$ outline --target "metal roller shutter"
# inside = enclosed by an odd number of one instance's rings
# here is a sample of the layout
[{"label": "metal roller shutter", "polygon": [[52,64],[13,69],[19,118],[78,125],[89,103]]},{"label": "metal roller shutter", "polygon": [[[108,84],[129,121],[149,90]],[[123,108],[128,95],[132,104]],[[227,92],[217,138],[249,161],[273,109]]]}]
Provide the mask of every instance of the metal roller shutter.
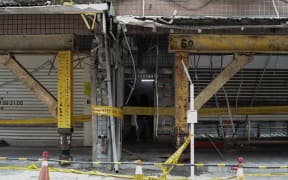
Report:
[{"label": "metal roller shutter", "polygon": [[[32,92],[28,89],[18,80],[4,67],[0,65],[0,119],[19,119],[42,118],[51,117],[47,107],[39,100],[34,96]],[[54,146],[59,144],[56,124],[54,125],[35,125],[15,126],[0,125],[0,139],[6,141],[11,145],[20,145],[30,146],[37,145]],[[41,82],[43,86],[47,88],[53,95],[57,97],[57,70],[50,65],[54,58],[50,56],[29,56],[31,57],[26,56],[22,57],[17,57],[17,59],[37,80]],[[74,68],[74,92],[73,107],[74,115],[78,115],[83,114],[84,100],[83,88],[84,68]],[[77,146],[83,144],[83,124],[78,124],[74,126],[73,140],[72,145]],[[43,144],[39,144],[40,141]]]}]

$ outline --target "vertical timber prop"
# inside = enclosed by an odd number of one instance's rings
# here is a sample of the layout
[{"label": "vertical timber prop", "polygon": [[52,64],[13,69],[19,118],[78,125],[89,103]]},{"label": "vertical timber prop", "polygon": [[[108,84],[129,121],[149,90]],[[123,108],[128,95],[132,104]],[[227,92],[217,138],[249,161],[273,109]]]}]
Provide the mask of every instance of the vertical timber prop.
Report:
[{"label": "vertical timber prop", "polygon": [[59,51],[58,54],[58,121],[57,125],[58,129],[58,132],[60,136],[60,141],[61,153],[60,155],[61,165],[63,165],[67,164],[66,160],[72,160],[72,157],[70,153],[71,148],[72,134],[73,130],[72,125],[72,109],[73,101],[72,103],[73,95],[73,59],[72,52],[70,51]]},{"label": "vertical timber prop", "polygon": [[189,94],[188,85],[188,81],[183,68],[182,61],[188,68],[188,54],[186,53],[177,52],[175,55],[174,69],[175,79],[175,131],[177,139],[176,140],[176,147],[180,147],[181,142],[183,142],[185,137],[188,135],[187,117],[188,101]]}]

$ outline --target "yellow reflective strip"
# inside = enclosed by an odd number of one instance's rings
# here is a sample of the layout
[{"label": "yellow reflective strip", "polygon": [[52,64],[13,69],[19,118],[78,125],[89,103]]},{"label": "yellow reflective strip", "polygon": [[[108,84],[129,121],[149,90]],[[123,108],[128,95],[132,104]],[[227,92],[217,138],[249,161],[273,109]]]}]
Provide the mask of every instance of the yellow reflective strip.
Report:
[{"label": "yellow reflective strip", "polygon": [[286,165],[282,166],[279,167],[282,169],[288,168],[288,166]]},{"label": "yellow reflective strip", "polygon": [[92,162],[92,164],[97,165],[101,164],[99,163],[101,162]]},{"label": "yellow reflective strip", "polygon": [[206,165],[202,163],[201,163],[195,164],[196,167],[202,167]]},{"label": "yellow reflective strip", "polygon": [[223,164],[221,163],[216,165],[219,167],[225,167],[226,165],[227,164]]},{"label": "yellow reflective strip", "polygon": [[20,158],[22,157],[18,158],[18,160],[25,161],[28,159],[26,158],[22,158],[24,157]]},{"label": "yellow reflective strip", "polygon": [[266,169],[267,167],[268,166],[263,166],[261,165],[257,167],[260,169]]},{"label": "yellow reflective strip", "polygon": [[0,160],[6,160],[8,158],[4,157],[0,157]]},{"label": "yellow reflective strip", "polygon": [[176,166],[181,167],[185,166],[183,165],[185,164],[176,164]]}]

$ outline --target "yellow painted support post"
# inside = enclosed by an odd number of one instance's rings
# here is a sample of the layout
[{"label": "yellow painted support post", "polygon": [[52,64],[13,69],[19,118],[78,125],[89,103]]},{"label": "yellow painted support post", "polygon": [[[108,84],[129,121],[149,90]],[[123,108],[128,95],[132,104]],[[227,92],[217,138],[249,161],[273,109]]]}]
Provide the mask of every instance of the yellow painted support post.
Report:
[{"label": "yellow painted support post", "polygon": [[60,141],[61,151],[60,160],[71,160],[70,152],[72,136],[72,118],[73,112],[72,114],[73,84],[73,59],[72,52],[70,51],[62,51],[58,52],[58,124],[57,122],[58,127],[58,131],[60,135]]},{"label": "yellow painted support post", "polygon": [[187,118],[188,98],[189,94],[188,85],[188,81],[183,68],[182,61],[188,68],[188,54],[186,53],[176,53],[175,56],[174,68],[175,80],[175,129],[177,138],[177,142],[176,146],[179,147],[181,143],[181,138],[183,137],[184,138],[188,133]]},{"label": "yellow painted support post", "polygon": [[234,35],[204,34],[171,34],[169,37],[169,52],[176,52],[199,53],[245,53],[249,52],[256,53],[262,53],[269,54],[273,53],[280,54],[287,54],[288,50],[287,42],[288,40],[288,35]]}]

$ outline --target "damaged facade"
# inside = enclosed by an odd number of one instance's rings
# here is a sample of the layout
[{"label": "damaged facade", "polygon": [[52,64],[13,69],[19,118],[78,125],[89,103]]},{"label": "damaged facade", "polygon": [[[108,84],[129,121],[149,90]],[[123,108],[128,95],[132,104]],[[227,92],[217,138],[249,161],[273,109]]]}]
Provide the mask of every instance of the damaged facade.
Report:
[{"label": "damaged facade", "polygon": [[[79,123],[60,131],[63,159],[69,159],[71,140],[74,146],[84,145],[93,147],[92,151],[93,161],[118,161],[121,157],[122,143],[158,142],[168,138],[174,146],[179,146],[188,134],[187,113],[189,106],[189,83],[182,62],[188,67],[188,72],[195,89],[195,108],[198,112],[198,120],[195,126],[196,146],[201,146],[201,140],[214,139],[222,144],[261,142],[287,139],[287,71],[286,52],[288,2],[284,0],[185,0],[181,1],[155,0],[129,0],[115,1],[91,1],[91,4],[85,5],[75,1],[76,5],[58,6],[37,6],[31,14],[29,8],[4,7],[0,8],[0,38],[7,36],[15,36],[44,35],[60,35],[73,34],[71,47],[54,48],[52,41],[48,47],[42,46],[26,48],[36,41],[31,41],[24,47],[12,45],[0,45],[1,52],[15,54],[16,59],[37,79],[46,87],[53,97],[57,100],[57,77],[59,77],[55,60],[58,49],[74,51],[73,66],[74,77],[70,74],[75,93],[65,92],[73,97],[73,106],[70,115],[84,115]],[[2,120],[44,118],[51,118],[46,108],[30,91],[20,92],[12,89],[26,89],[6,68],[4,60],[0,68],[1,78],[0,111]],[[53,145],[58,144],[57,125],[34,125],[29,129],[19,126],[2,125],[1,129],[7,128],[16,132],[21,130],[24,134],[12,135],[0,130],[3,139],[12,144],[18,141],[21,136],[32,142],[38,141],[38,137],[31,138],[29,133],[33,132]],[[40,62],[29,64],[27,54],[33,54],[34,59],[40,58]],[[46,136],[36,130],[46,129]],[[9,106],[3,103],[7,101],[14,102]],[[244,41],[233,41],[234,37]],[[35,109],[39,112],[39,116],[35,116]],[[44,54],[41,58],[34,54]],[[119,171],[116,163],[114,169]],[[120,118],[123,110],[124,118]],[[101,110],[106,112],[103,117]],[[16,108],[19,113],[13,113]],[[176,45],[180,49],[175,51]],[[92,116],[90,110],[92,105]]]}]

